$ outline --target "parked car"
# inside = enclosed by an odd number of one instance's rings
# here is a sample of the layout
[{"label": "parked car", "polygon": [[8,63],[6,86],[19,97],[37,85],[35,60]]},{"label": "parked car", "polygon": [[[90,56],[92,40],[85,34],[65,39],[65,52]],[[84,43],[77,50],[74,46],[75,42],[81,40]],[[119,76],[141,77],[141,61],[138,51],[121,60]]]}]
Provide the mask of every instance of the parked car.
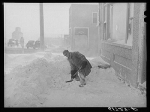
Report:
[{"label": "parked car", "polygon": [[9,41],[7,45],[12,47],[13,46],[17,46],[18,48],[19,42],[18,44],[18,40],[13,39],[9,39]]},{"label": "parked car", "polygon": [[27,44],[26,45],[27,49],[31,48],[29,47],[34,48],[34,45],[35,41],[33,40],[29,40]]},{"label": "parked car", "polygon": [[39,40],[35,41],[33,40],[29,40],[27,44],[26,45],[27,49],[31,48],[36,49],[38,48],[39,50],[40,46],[40,41]]},{"label": "parked car", "polygon": [[38,48],[39,50],[40,46],[40,41],[38,40],[36,41],[35,42],[33,49],[34,47],[34,49]]}]

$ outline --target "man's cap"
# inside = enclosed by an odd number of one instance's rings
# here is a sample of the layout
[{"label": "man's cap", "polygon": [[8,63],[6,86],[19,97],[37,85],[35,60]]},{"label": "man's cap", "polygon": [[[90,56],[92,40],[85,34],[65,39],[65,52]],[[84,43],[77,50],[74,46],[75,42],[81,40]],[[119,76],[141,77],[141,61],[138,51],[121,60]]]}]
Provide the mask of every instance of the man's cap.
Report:
[{"label": "man's cap", "polygon": [[64,50],[63,53],[64,57],[65,56],[70,52],[68,50]]}]

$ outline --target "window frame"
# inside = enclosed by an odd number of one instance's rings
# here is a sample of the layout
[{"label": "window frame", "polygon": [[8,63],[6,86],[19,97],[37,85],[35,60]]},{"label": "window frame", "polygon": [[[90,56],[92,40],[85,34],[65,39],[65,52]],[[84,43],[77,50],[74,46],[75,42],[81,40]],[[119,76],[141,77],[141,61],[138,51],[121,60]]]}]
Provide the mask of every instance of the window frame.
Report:
[{"label": "window frame", "polygon": [[106,20],[107,16],[107,5],[104,4],[103,17],[103,40],[106,41],[107,39],[106,40],[107,34],[107,18]]},{"label": "window frame", "polygon": [[[107,19],[111,20],[109,19],[111,18],[109,18],[107,17],[108,11],[108,5],[113,8],[112,9],[113,11],[114,4],[117,4],[115,3],[104,3],[103,9],[104,7],[103,14],[104,18],[103,21],[103,25],[105,25],[106,23],[106,27],[107,28],[103,27],[103,31],[104,31],[106,32],[105,36],[106,34],[106,37],[105,37],[103,33],[103,41],[108,42],[109,42],[113,43],[115,41],[108,41],[109,38],[106,38],[107,36],[108,34],[107,33],[109,33],[110,29],[111,30],[113,29],[111,28],[113,26],[113,24],[112,22],[112,26],[110,24],[109,27],[109,31],[106,30],[108,30],[107,26],[108,27],[107,25],[108,20]],[[124,45],[129,46],[127,45],[128,37],[128,33],[129,35],[128,29],[129,23],[129,19],[132,19],[133,21],[134,16],[133,14],[133,17],[130,18],[130,11],[129,13],[131,6],[130,8],[130,3],[127,3],[127,14],[126,18],[127,16],[126,23],[126,36],[124,40],[125,41],[124,44],[122,44],[120,45]],[[110,17],[111,14],[110,14],[110,9],[109,12],[110,15],[108,16]],[[110,36],[111,40],[112,38],[112,36],[114,35]],[[120,44],[121,43],[114,43],[116,44]],[[112,16],[113,18],[113,14],[112,12]],[[113,30],[112,33],[113,35]]]},{"label": "window frame", "polygon": [[[98,12],[93,12],[92,13],[92,24],[97,24],[98,22]],[[93,14],[94,16],[94,13],[96,13],[97,16],[96,17],[97,21],[96,19],[96,23],[93,22],[94,18]]]},{"label": "window frame", "polygon": [[110,24],[109,22],[109,38],[107,40],[110,38],[112,38],[113,34],[113,5],[112,4],[108,4],[110,5],[109,8],[109,18],[110,16],[109,20]]},{"label": "window frame", "polygon": [[105,5],[104,8],[104,23],[107,23],[107,5]]}]

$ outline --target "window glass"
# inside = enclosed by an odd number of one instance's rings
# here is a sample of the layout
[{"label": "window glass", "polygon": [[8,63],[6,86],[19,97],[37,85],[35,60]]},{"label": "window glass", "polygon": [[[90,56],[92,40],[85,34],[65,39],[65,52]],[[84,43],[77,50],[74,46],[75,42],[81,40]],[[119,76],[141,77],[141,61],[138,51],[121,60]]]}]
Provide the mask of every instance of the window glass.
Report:
[{"label": "window glass", "polygon": [[97,13],[93,13],[93,23],[97,23]]},{"label": "window glass", "polygon": [[105,6],[104,11],[104,21],[106,24],[107,12],[107,6]]},{"label": "window glass", "polygon": [[114,5],[113,3],[112,13],[111,11],[112,17],[112,22],[111,20],[112,24],[110,25],[112,30],[112,31],[110,30],[112,35],[110,36],[112,37],[107,40],[109,41],[121,44],[125,44],[126,34],[126,30],[127,22],[126,24],[127,20],[126,21],[127,17],[127,3],[115,3]]},{"label": "window glass", "polygon": [[130,3],[129,6],[129,21],[128,30],[128,34],[127,45],[132,46],[133,34],[133,23],[134,9],[134,3]]}]

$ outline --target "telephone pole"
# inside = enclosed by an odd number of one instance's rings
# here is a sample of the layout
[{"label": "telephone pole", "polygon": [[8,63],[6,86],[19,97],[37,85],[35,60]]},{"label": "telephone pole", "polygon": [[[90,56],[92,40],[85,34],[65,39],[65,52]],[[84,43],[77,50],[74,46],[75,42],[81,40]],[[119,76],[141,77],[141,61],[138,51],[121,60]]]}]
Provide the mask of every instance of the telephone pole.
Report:
[{"label": "telephone pole", "polygon": [[44,50],[44,22],[43,9],[43,3],[41,3],[39,4],[40,14],[40,47],[43,52]]}]

